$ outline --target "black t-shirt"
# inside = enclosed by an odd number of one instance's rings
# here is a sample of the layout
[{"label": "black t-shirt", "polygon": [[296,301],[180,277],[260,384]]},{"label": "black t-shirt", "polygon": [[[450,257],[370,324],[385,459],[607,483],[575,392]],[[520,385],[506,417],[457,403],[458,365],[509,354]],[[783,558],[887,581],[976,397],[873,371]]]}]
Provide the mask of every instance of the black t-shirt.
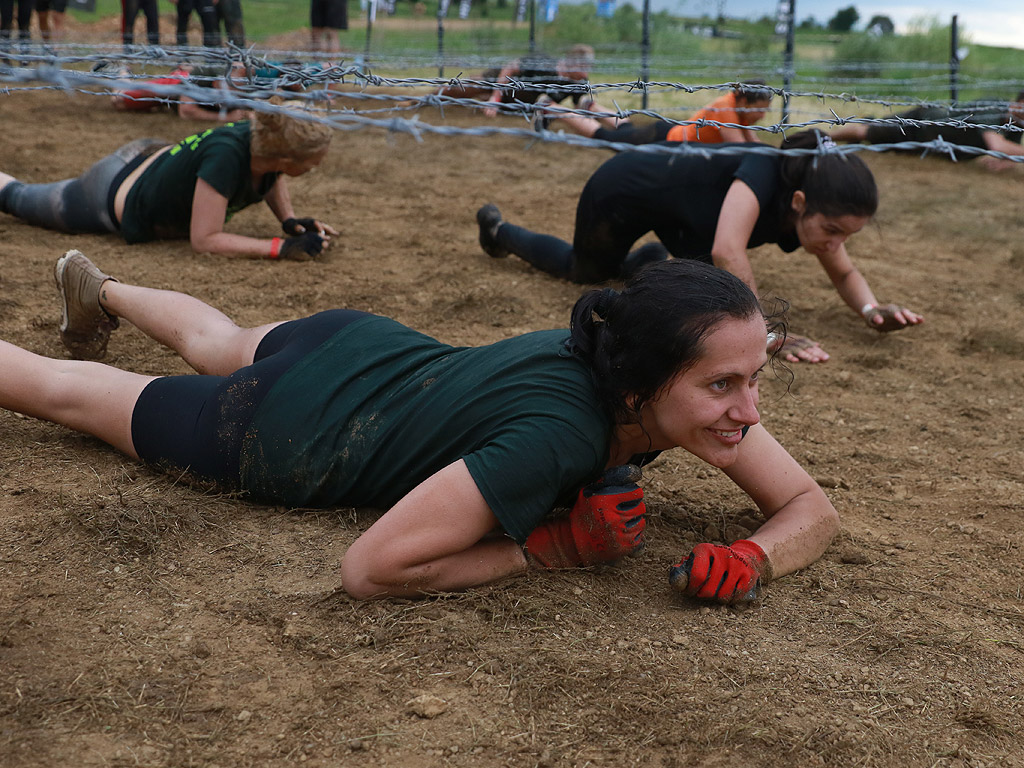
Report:
[{"label": "black t-shirt", "polygon": [[[781,180],[782,156],[748,152],[671,155],[629,151],[621,153],[605,162],[590,179],[586,186],[595,206],[609,216],[645,226],[647,231],[654,231],[674,256],[709,261],[721,207],[732,183],[737,180],[744,182],[757,197],[760,212],[748,242],[748,248],[774,242],[787,254],[801,245],[787,215],[791,194]],[[664,141],[665,146],[679,145]]]},{"label": "black t-shirt", "polygon": [[128,193],[121,222],[121,232],[128,244],[161,239],[185,239],[189,237],[194,194],[197,180],[202,179],[228,200],[227,219],[238,211],[263,199],[277,180],[279,173],[267,173],[254,181],[251,173],[250,124],[245,122],[231,123],[187,137],[155,161],[136,181]]}]

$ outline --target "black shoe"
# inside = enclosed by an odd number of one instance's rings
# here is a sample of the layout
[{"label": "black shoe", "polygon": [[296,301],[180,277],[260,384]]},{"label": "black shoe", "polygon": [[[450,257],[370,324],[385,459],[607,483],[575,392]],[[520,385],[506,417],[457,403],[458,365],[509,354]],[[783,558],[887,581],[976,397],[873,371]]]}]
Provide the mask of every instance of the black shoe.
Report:
[{"label": "black shoe", "polygon": [[480,230],[479,235],[479,241],[483,251],[493,258],[503,258],[508,256],[510,252],[499,245],[497,239],[497,233],[503,221],[499,210],[494,204],[487,204],[478,210],[476,216]]}]

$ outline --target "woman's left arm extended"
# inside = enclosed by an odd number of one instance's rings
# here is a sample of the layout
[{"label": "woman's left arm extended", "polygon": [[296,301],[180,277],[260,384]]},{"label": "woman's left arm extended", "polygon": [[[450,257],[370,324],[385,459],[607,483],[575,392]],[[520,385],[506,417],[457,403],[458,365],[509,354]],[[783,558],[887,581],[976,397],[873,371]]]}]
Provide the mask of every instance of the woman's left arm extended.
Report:
[{"label": "woman's left arm extended", "polygon": [[761,425],[751,427],[742,442],[737,461],[724,471],[754,502],[768,520],[749,538],[764,550],[770,565],[767,578],[777,578],[793,572],[814,562],[823,554],[839,527],[838,514],[824,492],[813,479]]},{"label": "woman's left arm extended", "polygon": [[670,569],[669,580],[674,589],[691,596],[730,604],[754,599],[765,583],[813,563],[822,555],[838,529],[838,514],[820,487],[759,424],[749,429],[740,446],[739,457],[725,472],[754,502],[768,520],[749,537],[726,545],[703,543],[695,545],[691,553]]},{"label": "woman's left arm extended", "polygon": [[896,330],[923,322],[924,317],[902,306],[894,304],[879,305],[866,280],[852,262],[843,243],[836,250],[829,254],[818,256],[819,261],[842,299],[854,312],[861,316],[872,329],[882,332]]}]

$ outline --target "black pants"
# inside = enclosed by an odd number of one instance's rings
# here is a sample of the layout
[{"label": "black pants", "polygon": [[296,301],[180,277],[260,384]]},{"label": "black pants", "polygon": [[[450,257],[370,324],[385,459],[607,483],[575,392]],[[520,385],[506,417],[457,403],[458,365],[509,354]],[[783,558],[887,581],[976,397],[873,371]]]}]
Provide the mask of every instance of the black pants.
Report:
[{"label": "black pants", "polygon": [[534,233],[516,225],[503,223],[499,229],[497,239],[499,245],[537,268],[564,279],[579,283],[594,283],[627,278],[649,263],[668,259],[670,250],[660,243],[649,243],[631,251],[635,242],[653,229],[662,240],[671,235],[657,231],[661,224],[641,215],[631,208],[620,205],[606,187],[611,180],[596,173],[583,189],[577,207],[574,238],[571,244],[553,236]]},{"label": "black pants", "polygon": [[[24,40],[30,39],[30,29],[34,0],[0,0],[0,39],[10,39],[14,22],[16,17],[18,29],[18,38]],[[14,5],[17,5],[17,13],[15,17]]]},{"label": "black pants", "polygon": [[224,30],[230,43],[241,48],[245,48],[245,33],[243,19],[242,8],[240,0],[218,0],[215,9],[218,19],[224,22]]},{"label": "black pants", "polygon": [[216,8],[211,0],[177,0],[176,44],[180,46],[188,46],[188,28],[193,10],[199,17],[203,35],[202,44],[208,47],[218,47],[221,41]]},{"label": "black pants", "polygon": [[669,132],[673,125],[667,122],[660,120],[637,126],[628,123],[614,128],[601,127],[595,131],[593,138],[606,141],[632,144],[637,145],[665,141]]},{"label": "black pants", "polygon": [[134,41],[134,27],[135,21],[140,11],[144,13],[146,21],[147,42],[151,45],[159,46],[159,16],[157,4],[157,0],[121,0],[122,12],[122,41],[124,45],[132,45]]}]

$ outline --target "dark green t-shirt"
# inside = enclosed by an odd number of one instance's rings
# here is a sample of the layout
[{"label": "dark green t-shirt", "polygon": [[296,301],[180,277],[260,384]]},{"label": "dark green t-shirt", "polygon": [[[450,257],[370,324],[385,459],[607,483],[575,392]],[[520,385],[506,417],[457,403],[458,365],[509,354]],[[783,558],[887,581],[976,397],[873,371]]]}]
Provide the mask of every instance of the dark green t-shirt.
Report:
[{"label": "dark green t-shirt", "polygon": [[189,237],[193,198],[197,180],[202,179],[228,200],[227,219],[243,208],[262,200],[278,178],[278,173],[265,174],[254,184],[250,167],[250,126],[248,122],[226,124],[185,138],[156,160],[135,182],[127,196],[120,226],[123,237],[129,243],[145,242],[157,239],[185,239]]},{"label": "dark green t-shirt", "polygon": [[454,461],[464,459],[476,485],[507,533],[521,543],[556,503],[570,503],[581,486],[598,478],[607,460],[611,425],[596,399],[588,367],[565,350],[566,330],[536,332],[479,347],[451,347],[387,318],[371,316],[348,325],[290,369],[271,389],[248,428],[241,452],[241,486],[257,499],[308,507],[353,506],[390,507],[421,482]]}]

